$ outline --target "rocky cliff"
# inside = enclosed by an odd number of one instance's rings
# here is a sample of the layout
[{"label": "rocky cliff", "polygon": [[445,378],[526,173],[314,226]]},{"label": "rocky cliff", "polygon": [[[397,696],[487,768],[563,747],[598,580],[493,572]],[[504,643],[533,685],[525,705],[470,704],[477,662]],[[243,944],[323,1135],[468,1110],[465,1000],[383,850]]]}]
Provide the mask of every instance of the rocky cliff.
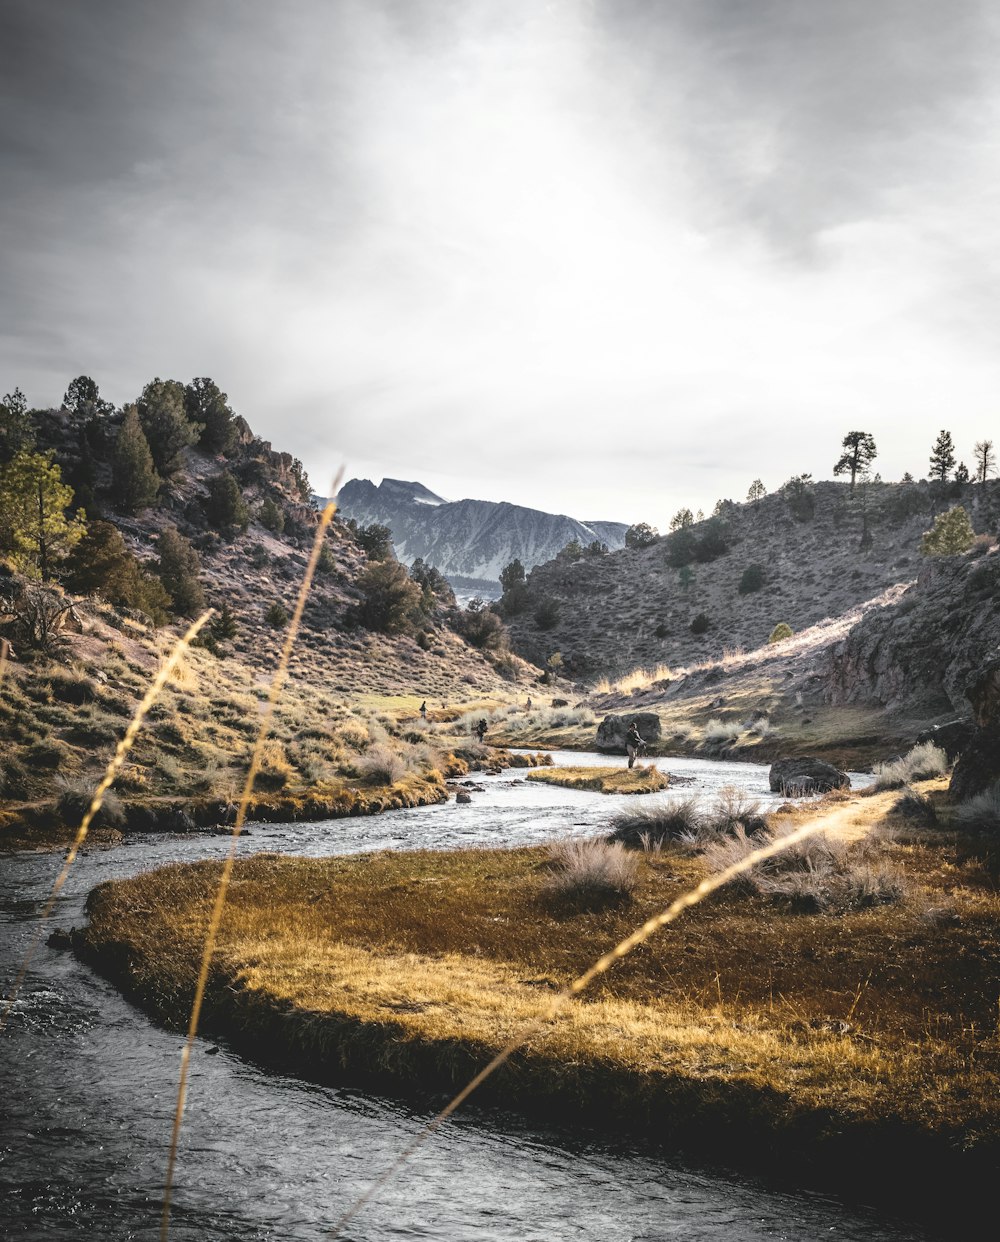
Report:
[{"label": "rocky cliff", "polygon": [[378,487],[368,480],[353,479],[343,486],[338,498],[344,516],[363,524],[375,522],[389,526],[398,558],[409,565],[420,556],[447,576],[498,581],[501,568],[517,557],[527,569],[552,558],[573,539],[585,546],[598,540],[612,550],[624,547],[625,524],[613,522],[585,522],[504,502],[473,500],[446,501],[418,483],[385,478]]}]

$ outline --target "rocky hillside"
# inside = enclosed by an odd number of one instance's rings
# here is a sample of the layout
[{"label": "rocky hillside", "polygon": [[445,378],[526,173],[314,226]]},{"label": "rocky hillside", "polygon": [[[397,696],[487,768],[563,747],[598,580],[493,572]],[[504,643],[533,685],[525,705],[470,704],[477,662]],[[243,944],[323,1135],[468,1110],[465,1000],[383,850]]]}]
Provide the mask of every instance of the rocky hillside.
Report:
[{"label": "rocky hillside", "polygon": [[843,639],[829,649],[825,674],[831,704],[869,705],[874,703],[891,709],[920,707],[929,715],[946,714],[967,718],[972,714],[966,691],[971,673],[1000,652],[1000,553],[995,550],[982,555],[928,558],[921,566],[916,582],[889,606],[868,611]]},{"label": "rocky hillside", "polygon": [[419,557],[450,578],[479,579],[497,583],[503,566],[518,558],[527,569],[549,560],[574,539],[584,546],[601,541],[611,550],[623,547],[626,525],[614,522],[585,522],[508,503],[466,499],[448,502],[417,483],[386,479],[377,487],[368,480],[353,479],[343,486],[338,498],[344,515],[362,524],[379,523],[390,528],[398,558],[408,565]]},{"label": "rocky hillside", "polygon": [[639,666],[691,666],[720,658],[728,651],[760,648],[782,621],[796,632],[844,614],[896,585],[915,581],[923,564],[919,539],[933,521],[933,513],[956,503],[966,506],[977,532],[995,531],[1000,517],[1000,480],[984,485],[953,485],[948,496],[937,498],[928,484],[874,484],[852,496],[846,483],[812,483],[765,497],[758,506],[722,503],[718,516],[656,540],[643,549],[625,549],[603,557],[559,558],[535,568],[507,613],[516,651],[540,664],[558,650],[565,669],[580,678],[616,677]]}]

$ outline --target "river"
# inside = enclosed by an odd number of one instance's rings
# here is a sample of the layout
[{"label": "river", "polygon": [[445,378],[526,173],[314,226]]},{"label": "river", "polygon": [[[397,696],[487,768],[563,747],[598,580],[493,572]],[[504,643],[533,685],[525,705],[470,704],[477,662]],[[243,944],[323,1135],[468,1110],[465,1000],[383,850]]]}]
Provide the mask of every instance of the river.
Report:
[{"label": "river", "polygon": [[[449,1122],[346,1231],[355,1242],[422,1239],[444,1242],[552,1242],[564,1239],[628,1242],[856,1239],[877,1242],[925,1239],[930,1234],[872,1211],[813,1194],[784,1192],[747,1178],[701,1169],[592,1136],[569,1136],[471,1110]],[[181,1038],[156,1026],[71,954],[41,946],[0,1045],[0,1237],[35,1239],[155,1239],[176,1084]],[[395,1101],[273,1074],[206,1037],[195,1048],[170,1235],[179,1242],[315,1240],[401,1151],[427,1118]],[[240,852],[268,850],[300,855],[482,844],[521,844],[599,829],[622,799],[525,782],[523,769],[477,778],[472,805],[445,805],[317,824],[253,825]],[[132,838],[117,848],[88,847],[77,859],[50,925],[82,925],[86,894],[95,884],[173,861],[222,857],[228,842],[214,836]],[[61,860],[57,854],[20,853],[0,857],[0,977],[7,992]],[[664,797],[707,796],[724,784],[738,784],[768,801],[765,767],[670,758],[659,765],[692,781]],[[596,757],[556,755],[562,763],[603,762]]]}]

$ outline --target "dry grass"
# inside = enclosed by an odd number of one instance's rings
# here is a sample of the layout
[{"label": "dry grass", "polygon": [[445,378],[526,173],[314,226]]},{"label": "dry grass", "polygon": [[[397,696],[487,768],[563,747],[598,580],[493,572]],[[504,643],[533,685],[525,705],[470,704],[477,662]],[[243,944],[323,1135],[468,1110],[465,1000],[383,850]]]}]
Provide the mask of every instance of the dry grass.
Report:
[{"label": "dry grass", "polygon": [[554,844],[551,848],[553,871],[546,884],[546,890],[560,901],[575,904],[578,908],[595,907],[630,896],[637,883],[638,861],[635,853],[628,853],[622,845],[597,839],[568,839]]},{"label": "dry grass", "polygon": [[904,756],[896,760],[875,765],[875,788],[881,790],[902,788],[914,781],[930,779],[944,774],[948,768],[948,761],[945,752],[931,742],[926,742],[914,747]]},{"label": "dry grass", "polygon": [[637,794],[654,792],[668,788],[669,776],[652,765],[640,765],[630,769],[624,766],[608,767],[553,767],[530,772],[527,779],[573,789],[594,791],[606,794]]},{"label": "dry grass", "polygon": [[[950,845],[896,844],[892,861],[906,872],[912,896],[902,903],[849,910],[836,918],[778,907],[765,895],[724,891],[616,967],[562,1020],[545,1029],[496,1087],[510,1103],[524,1095],[573,1101],[580,1082],[589,1081],[610,1109],[618,1102],[633,1124],[657,1123],[665,1097],[681,1083],[697,1084],[684,1124],[719,1102],[723,1088],[739,1090],[742,1110],[760,1110],[777,1129],[814,1109],[829,1129],[893,1121],[973,1145],[997,1139],[1000,1077],[996,1000],[1000,992],[1000,898],[979,866]],[[432,852],[321,859],[251,858],[238,863],[210,988],[217,1022],[259,1049],[262,1036],[293,1044],[306,1065],[348,1064],[456,1082],[545,1011],[550,991],[582,972],[594,957],[705,874],[705,860],[668,847],[656,855],[632,855],[637,875],[630,908],[550,910],[551,860],[546,850]],[[87,936],[92,950],[105,949],[138,997],[168,1020],[180,1020],[190,993],[202,929],[219,870],[214,863],[169,868],[95,890]],[[890,812],[890,794],[847,805],[844,823],[861,831]],[[944,896],[957,915],[944,925],[923,915]]]}]

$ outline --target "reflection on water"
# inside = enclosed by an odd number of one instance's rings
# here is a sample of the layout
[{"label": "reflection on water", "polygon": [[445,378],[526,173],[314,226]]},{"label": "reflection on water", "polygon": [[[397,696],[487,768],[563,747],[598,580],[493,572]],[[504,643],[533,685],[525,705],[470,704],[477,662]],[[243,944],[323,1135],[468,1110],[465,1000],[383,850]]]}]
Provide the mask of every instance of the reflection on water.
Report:
[{"label": "reflection on water", "polygon": [[[155,1239],[182,1038],[155,1026],[69,954],[41,949],[0,1046],[0,1233],[9,1238]],[[347,1236],[377,1242],[407,1238],[509,1242],[562,1239],[653,1242],[670,1239],[916,1240],[922,1233],[816,1196],[781,1194],[740,1179],[711,1175],[643,1154],[470,1113],[449,1123],[351,1227]],[[194,1058],[171,1233],[177,1241],[321,1239],[324,1229],[404,1147],[425,1118],[391,1101],[268,1073],[204,1038]],[[525,782],[517,771],[475,780],[484,787],[469,806],[448,805],[316,825],[254,826],[241,851],[274,850],[309,855],[377,849],[525,843],[602,828],[620,800]],[[175,860],[223,856],[226,838],[142,837],[114,850],[90,849],[77,860],[52,921],[61,926],[83,923],[83,900],[93,884]],[[0,859],[0,978],[11,978],[58,868],[58,856],[22,854]],[[730,782],[766,796],[766,769],[742,764],[670,760],[660,765],[695,782],[664,796],[702,796]],[[595,756],[565,755],[562,762],[603,762]]]}]

